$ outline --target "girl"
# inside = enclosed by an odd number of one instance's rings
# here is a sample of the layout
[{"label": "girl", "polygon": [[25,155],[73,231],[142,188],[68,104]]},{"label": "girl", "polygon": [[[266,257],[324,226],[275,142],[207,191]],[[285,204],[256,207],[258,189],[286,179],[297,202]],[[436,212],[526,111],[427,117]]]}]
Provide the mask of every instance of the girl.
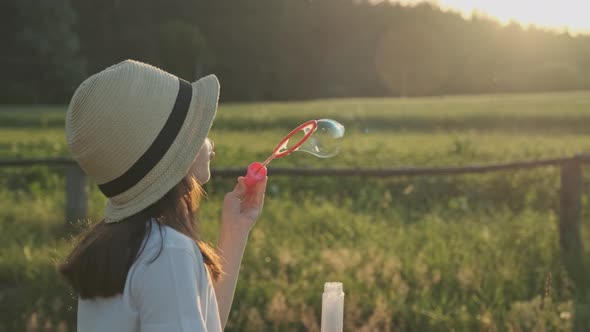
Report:
[{"label": "girl", "polygon": [[249,232],[259,216],[263,205],[266,179],[247,189],[241,176],[234,190],[225,196],[217,251],[198,239],[198,221],[193,217],[203,193],[201,186],[210,179],[209,163],[215,156],[213,142],[207,137],[217,109],[219,86],[216,76],[210,75],[191,84],[155,67],[135,61],[127,60],[95,74],[82,83],[72,97],[66,117],[66,137],[72,156],[84,171],[99,184],[99,188],[108,198],[104,219],[89,229],[58,269],[79,295],[77,331],[221,331],[227,320],[234,294],[240,265]]}]

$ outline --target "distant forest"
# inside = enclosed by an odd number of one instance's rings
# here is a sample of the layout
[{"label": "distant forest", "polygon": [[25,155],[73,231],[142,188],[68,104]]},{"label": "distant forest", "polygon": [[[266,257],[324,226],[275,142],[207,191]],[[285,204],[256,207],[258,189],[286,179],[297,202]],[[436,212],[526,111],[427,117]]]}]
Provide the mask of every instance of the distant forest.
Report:
[{"label": "distant forest", "polygon": [[293,100],[332,97],[394,96],[415,96],[590,89],[590,35],[575,36],[536,28],[524,28],[515,23],[504,25],[490,18],[475,16],[467,20],[457,13],[443,11],[433,5],[425,4],[409,7],[383,2],[376,5],[360,0],[52,0],[3,0],[0,5],[0,21],[3,47],[0,56],[0,103],[67,103],[76,86],[86,77],[122,60],[130,58],[148,62],[188,80],[193,80],[213,72],[221,79],[221,101]]}]

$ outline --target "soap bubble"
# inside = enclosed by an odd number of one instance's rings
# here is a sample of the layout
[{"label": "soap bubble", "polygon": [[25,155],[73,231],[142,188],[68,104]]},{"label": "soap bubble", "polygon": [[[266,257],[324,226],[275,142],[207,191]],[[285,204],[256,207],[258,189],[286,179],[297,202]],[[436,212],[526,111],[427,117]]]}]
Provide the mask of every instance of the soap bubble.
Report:
[{"label": "soap bubble", "polygon": [[299,126],[282,139],[280,143],[276,146],[271,155],[262,163],[260,167],[264,167],[274,159],[283,157],[295,151],[303,151],[321,158],[327,158],[332,157],[339,153],[341,146],[341,140],[344,134],[344,126],[334,120],[328,119],[321,119],[319,120],[312,120],[304,123]]},{"label": "soap bubble", "polygon": [[284,151],[288,151],[292,152],[297,151],[301,151],[306,152],[321,158],[327,158],[335,156],[339,153],[341,146],[341,140],[344,134],[344,128],[341,124],[334,120],[328,119],[321,119],[316,121],[317,125],[314,132],[306,140],[305,138],[311,130],[313,130],[315,125],[311,124],[302,128],[281,145],[277,153],[284,153]]},{"label": "soap bubble", "polygon": [[343,126],[336,121],[329,119],[321,119],[317,121],[317,130],[297,149],[294,151],[303,151],[321,158],[329,158],[339,154],[341,147],[341,140],[344,135],[345,130]]}]

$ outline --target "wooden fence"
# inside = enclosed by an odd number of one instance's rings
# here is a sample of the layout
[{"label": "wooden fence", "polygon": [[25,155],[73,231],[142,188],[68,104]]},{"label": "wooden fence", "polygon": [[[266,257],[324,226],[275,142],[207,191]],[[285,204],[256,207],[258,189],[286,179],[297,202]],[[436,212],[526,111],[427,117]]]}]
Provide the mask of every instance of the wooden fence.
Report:
[{"label": "wooden fence", "polygon": [[[582,165],[590,163],[590,154],[571,157],[495,164],[452,167],[375,169],[356,168],[338,169],[329,168],[313,169],[271,168],[268,172],[269,176],[289,175],[306,176],[337,176],[378,177],[423,176],[455,175],[526,169],[551,166],[560,167],[561,171],[560,205],[559,218],[560,246],[564,253],[580,254],[582,249],[579,231],[581,219],[581,200],[583,189]],[[85,218],[87,213],[87,185],[86,176],[75,162],[66,158],[54,158],[52,159],[0,160],[0,167],[25,167],[42,165],[65,167],[66,179],[66,220],[75,220]],[[226,169],[212,169],[212,177],[234,177],[245,174],[245,168],[228,168]]]}]

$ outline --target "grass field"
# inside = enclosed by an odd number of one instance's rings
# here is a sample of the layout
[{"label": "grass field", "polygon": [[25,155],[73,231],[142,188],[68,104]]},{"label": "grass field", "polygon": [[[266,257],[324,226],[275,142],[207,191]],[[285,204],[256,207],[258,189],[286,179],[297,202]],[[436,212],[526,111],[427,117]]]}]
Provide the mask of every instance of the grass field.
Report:
[{"label": "grass field", "polygon": [[[325,281],[342,281],[345,289],[345,331],[590,331],[590,293],[565,267],[559,251],[558,225],[559,205],[559,168],[549,167],[533,170],[474,175],[378,179],[321,177],[313,178],[278,176],[270,178],[264,214],[251,234],[227,331],[319,331],[322,289]],[[270,167],[401,167],[459,165],[568,156],[590,151],[590,92],[518,95],[465,96],[413,99],[353,99],[284,103],[222,104],[210,136],[215,142],[217,155],[213,167],[244,167],[254,160],[262,161],[282,136],[299,123],[312,118],[333,118],[347,127],[341,154],[325,161],[300,152],[272,163]],[[74,297],[54,272],[54,264],[69,251],[69,232],[64,226],[64,170],[39,166],[25,169],[0,168],[0,331],[43,330],[74,331],[76,305]],[[68,156],[63,130],[65,106],[0,107],[0,159]],[[233,187],[233,179],[216,178],[205,187],[209,195],[200,212],[204,239],[215,242],[222,195]],[[586,258],[590,252],[590,174],[586,166],[584,191],[582,237]],[[105,201],[94,186],[90,186],[90,220],[99,220]]]}]

